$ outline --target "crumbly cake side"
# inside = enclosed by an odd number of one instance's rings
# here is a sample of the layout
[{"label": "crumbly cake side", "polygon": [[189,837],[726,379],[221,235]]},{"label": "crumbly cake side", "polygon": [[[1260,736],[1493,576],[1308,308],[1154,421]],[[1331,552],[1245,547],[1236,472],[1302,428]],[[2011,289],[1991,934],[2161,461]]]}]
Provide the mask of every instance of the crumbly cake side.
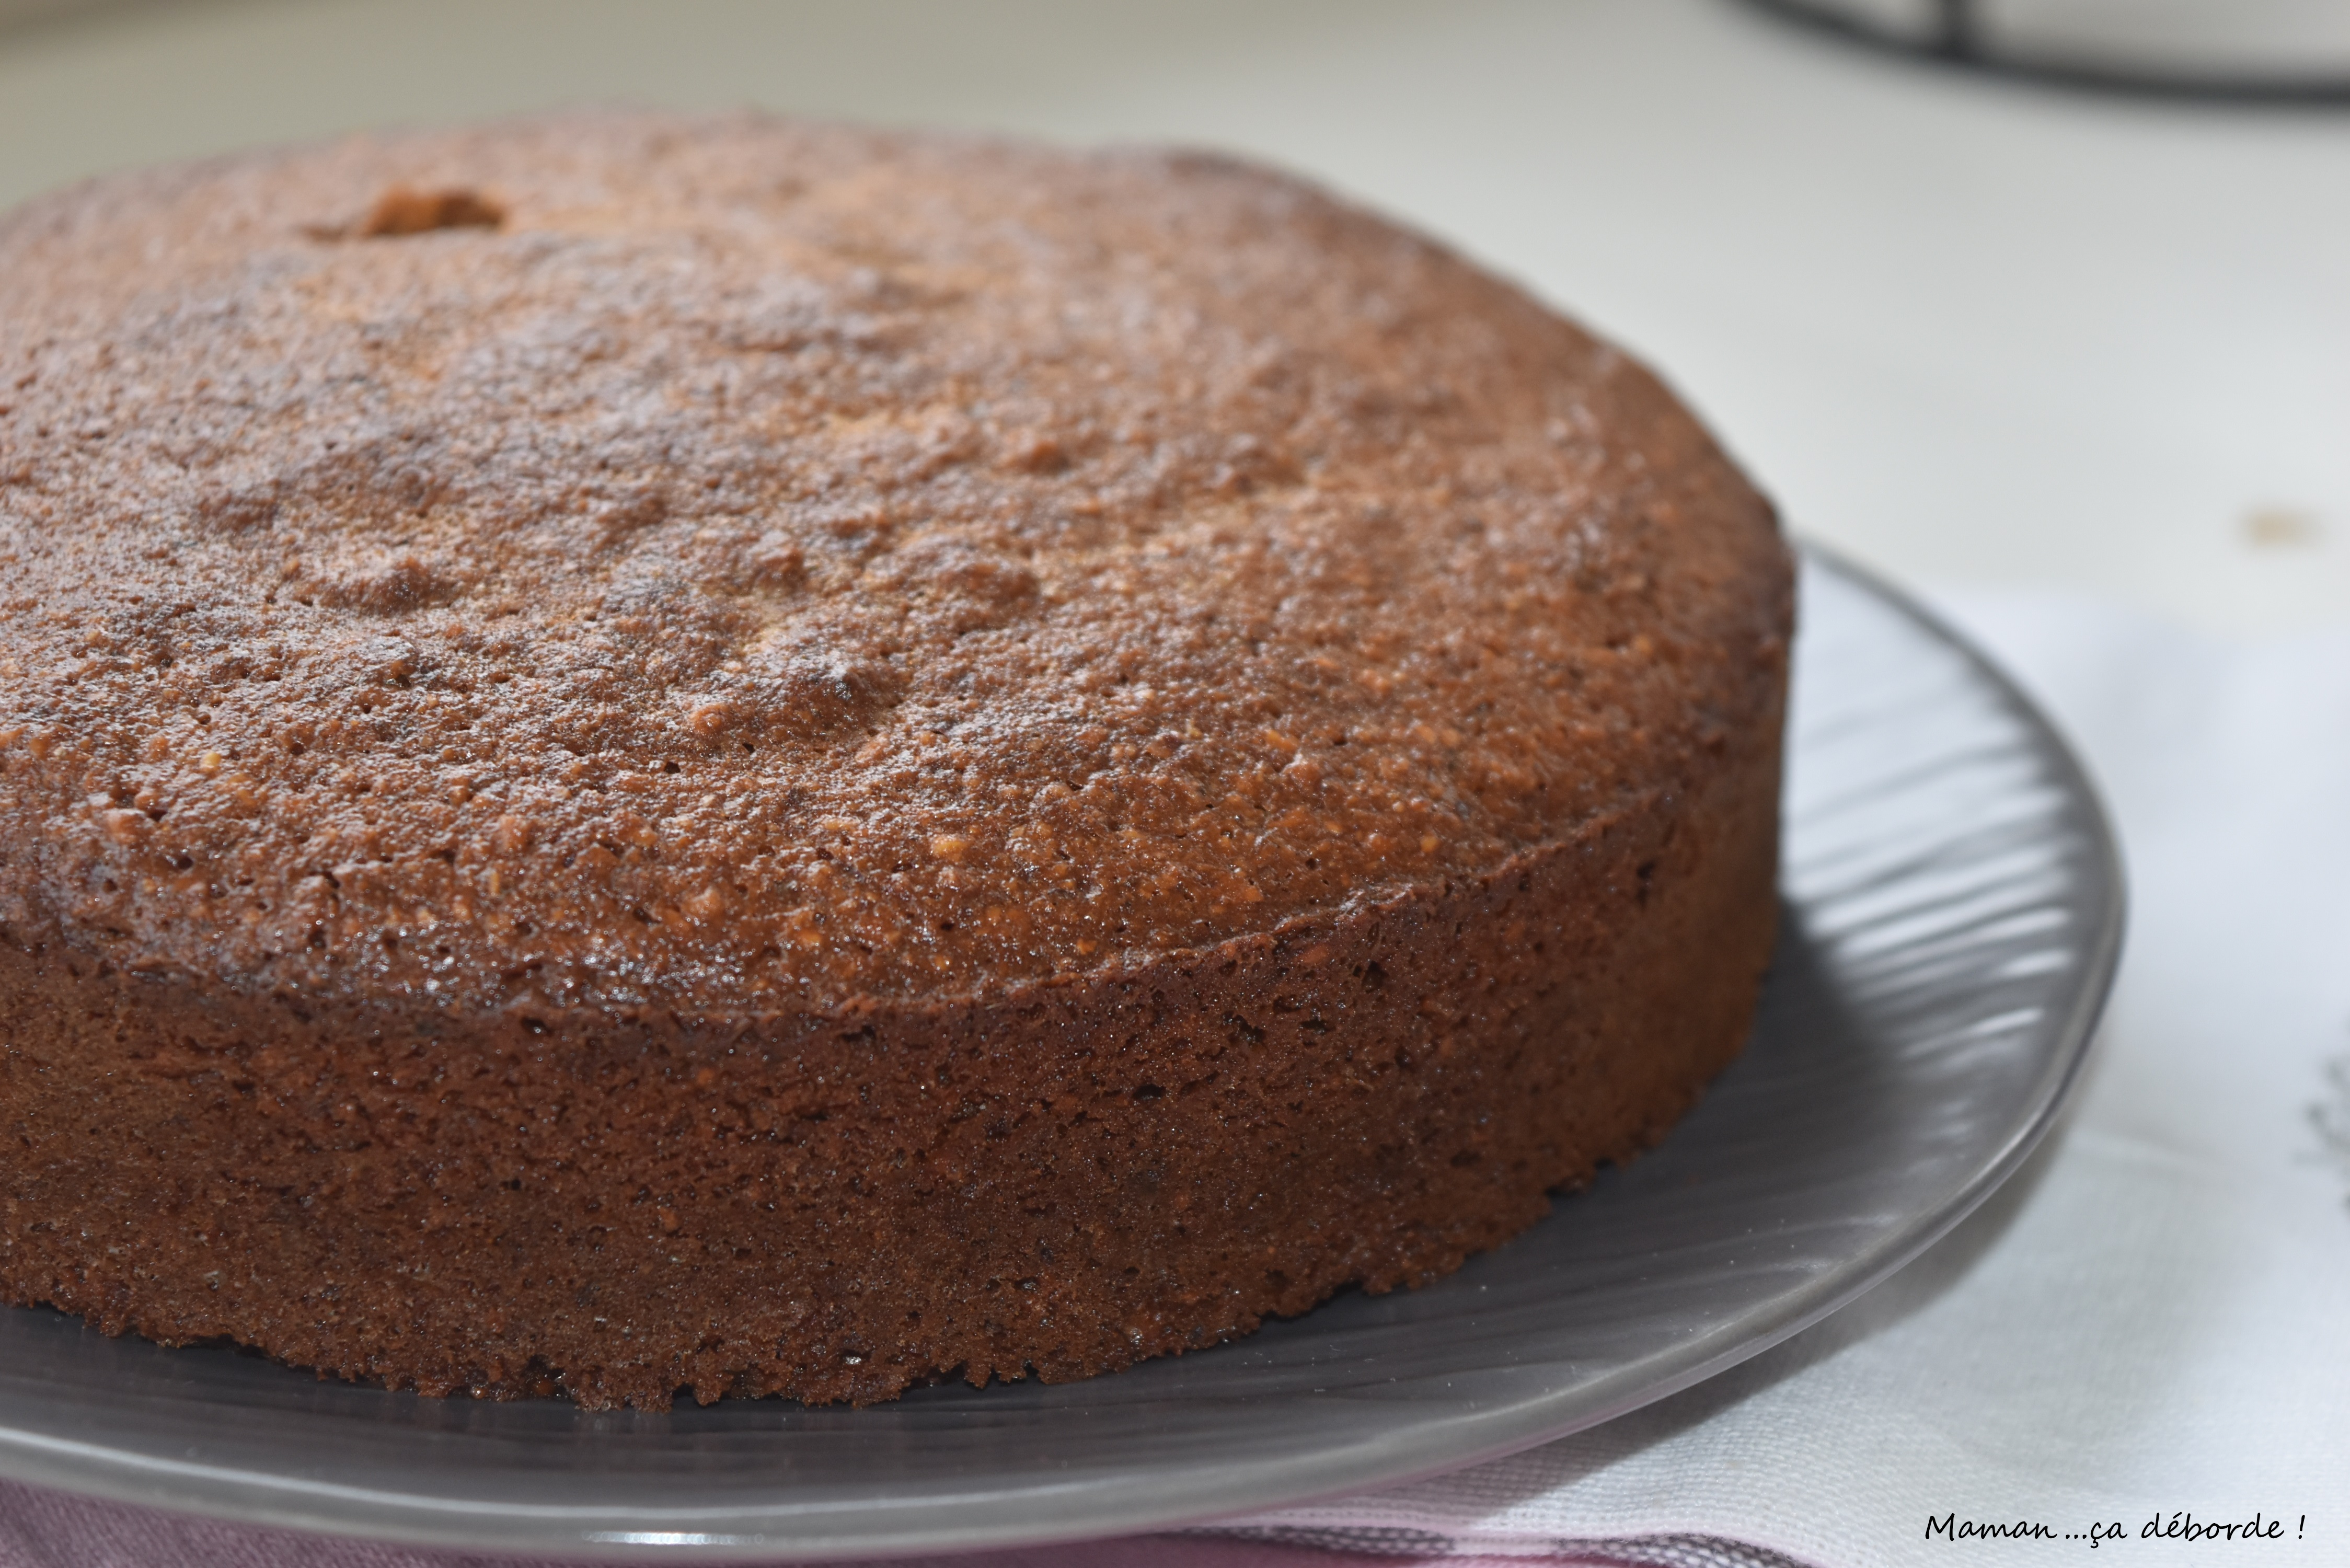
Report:
[{"label": "crumbly cake side", "polygon": [[1223,1337],[1338,1289],[1428,1279],[1528,1223],[1551,1190],[1653,1139],[1738,1045],[1768,950],[1791,574],[1767,506],[1651,376],[1506,285],[1294,181],[1214,158],[1061,151],[769,120],[609,114],[371,139],[95,182],[0,218],[0,1102],[11,1127],[0,1288],[173,1342],[227,1334],[301,1364],[421,1387],[660,1405],[679,1386],[870,1400],[933,1375],[1073,1376]]}]

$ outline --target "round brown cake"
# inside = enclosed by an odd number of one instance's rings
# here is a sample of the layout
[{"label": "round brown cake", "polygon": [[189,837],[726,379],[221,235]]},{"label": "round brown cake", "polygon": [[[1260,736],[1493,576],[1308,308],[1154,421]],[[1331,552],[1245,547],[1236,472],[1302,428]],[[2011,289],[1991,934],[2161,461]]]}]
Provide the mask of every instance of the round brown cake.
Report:
[{"label": "round brown cake", "polygon": [[604,113],[362,140],[99,181],[0,220],[0,1290],[173,1344],[225,1335],[302,1366],[414,1389],[663,1407],[679,1389],[874,1401],[937,1376],[1068,1379],[1227,1338],[1338,1291],[1428,1282],[1529,1224],[1556,1190],[1654,1141],[1741,1044],[1770,947],[1791,568],[1769,508],[1650,374],[1502,281],[1291,179],[1212,156],[1062,150],[778,121]]}]

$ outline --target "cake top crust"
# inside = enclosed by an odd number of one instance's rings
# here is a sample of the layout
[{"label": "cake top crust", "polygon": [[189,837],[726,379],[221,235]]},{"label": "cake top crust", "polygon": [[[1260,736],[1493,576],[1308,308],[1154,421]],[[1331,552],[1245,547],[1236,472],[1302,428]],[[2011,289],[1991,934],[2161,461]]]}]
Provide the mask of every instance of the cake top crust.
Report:
[{"label": "cake top crust", "polygon": [[244,986],[376,994],[464,1008],[655,1006],[704,1016],[1001,993],[1328,919],[1367,901],[1482,875],[1675,782],[1773,705],[1784,668],[1789,566],[1768,508],[1649,374],[1508,285],[1294,180],[1214,156],[1083,151],[777,120],[600,112],[386,136],[97,181],[0,219],[0,927],[140,971]]}]

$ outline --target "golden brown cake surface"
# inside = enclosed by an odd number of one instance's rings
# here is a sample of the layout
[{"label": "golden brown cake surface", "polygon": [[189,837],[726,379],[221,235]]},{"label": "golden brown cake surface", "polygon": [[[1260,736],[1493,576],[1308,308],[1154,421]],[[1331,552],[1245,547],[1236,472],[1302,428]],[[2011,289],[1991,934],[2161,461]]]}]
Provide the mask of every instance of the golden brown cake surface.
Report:
[{"label": "golden brown cake surface", "polygon": [[1082,152],[780,122],[595,114],[361,140],[98,182],[0,219],[0,1105],[10,1125],[0,1287],[171,1340],[229,1334],[304,1364],[424,1386],[662,1403],[675,1386],[874,1398],[932,1374],[1069,1376],[1224,1336],[1357,1280],[1378,1288],[1432,1275],[1530,1220],[1545,1191],[1651,1139],[1738,1044],[1768,946],[1789,567],[1767,508],[1649,375],[1500,281],[1294,182],[1219,159]]}]

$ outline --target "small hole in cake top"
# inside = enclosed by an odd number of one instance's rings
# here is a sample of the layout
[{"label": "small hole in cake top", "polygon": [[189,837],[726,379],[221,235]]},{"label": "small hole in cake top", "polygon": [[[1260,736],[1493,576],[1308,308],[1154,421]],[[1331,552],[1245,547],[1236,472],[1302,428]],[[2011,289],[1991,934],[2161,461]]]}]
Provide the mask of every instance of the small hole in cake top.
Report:
[{"label": "small hole in cake top", "polygon": [[426,191],[398,183],[384,191],[355,230],[360,237],[395,237],[453,228],[502,226],[507,213],[502,204],[474,190],[459,187]]}]

